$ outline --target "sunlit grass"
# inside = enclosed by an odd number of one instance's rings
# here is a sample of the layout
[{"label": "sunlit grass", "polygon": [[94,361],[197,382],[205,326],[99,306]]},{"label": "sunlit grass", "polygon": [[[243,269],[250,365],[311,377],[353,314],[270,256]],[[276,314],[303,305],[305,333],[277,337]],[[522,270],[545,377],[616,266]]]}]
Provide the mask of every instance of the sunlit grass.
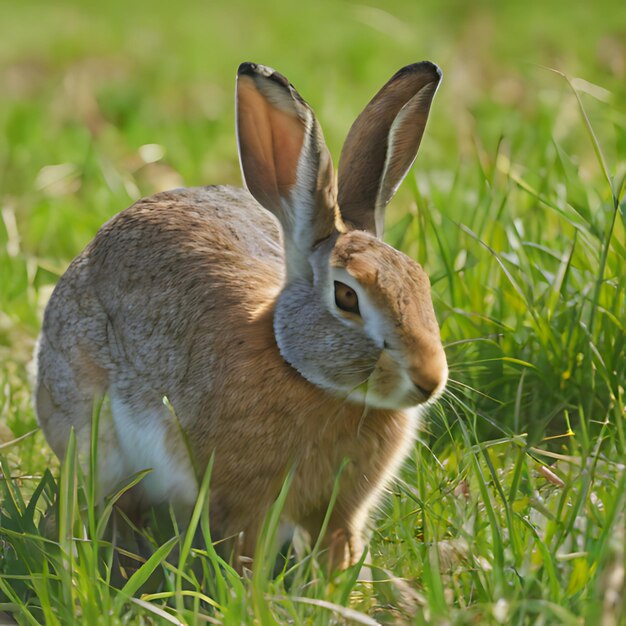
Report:
[{"label": "sunlit grass", "polygon": [[[80,3],[0,3],[0,92],[0,362],[0,609],[24,624],[115,623],[363,623],[404,621],[420,624],[619,624],[623,620],[626,487],[626,208],[624,201],[626,122],[622,104],[626,95],[626,15],[619,2],[596,2],[591,6],[526,6],[505,2],[482,7],[395,2],[371,6],[327,1],[310,5],[234,3],[108,4],[89,10]],[[108,529],[116,494],[97,509],[92,477],[80,473],[71,446],[62,469],[36,429],[27,370],[44,304],[60,274],[106,219],[142,195],[181,184],[240,183],[233,130],[232,83],[236,67],[243,59],[271,64],[286,74],[315,108],[336,159],[348,125],[372,93],[402,64],[428,57],[442,65],[444,77],[416,165],[388,212],[386,240],[418,259],[428,270],[450,367],[450,383],[397,482],[375,518],[370,549],[372,582],[360,580],[358,567],[330,579],[312,555],[274,567],[274,532],[281,498],[266,523],[258,554],[261,565],[243,579],[224,561],[210,541],[205,483],[192,522],[195,532],[163,539],[150,529],[124,577]]]}]

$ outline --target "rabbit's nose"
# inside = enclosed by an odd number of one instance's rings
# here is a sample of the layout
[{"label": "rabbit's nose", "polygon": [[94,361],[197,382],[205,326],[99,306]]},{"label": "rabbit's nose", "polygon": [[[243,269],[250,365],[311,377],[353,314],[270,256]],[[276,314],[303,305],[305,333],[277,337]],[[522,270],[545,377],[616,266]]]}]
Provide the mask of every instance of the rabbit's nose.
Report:
[{"label": "rabbit's nose", "polygon": [[423,361],[409,368],[409,375],[415,387],[426,400],[435,395],[443,388],[447,380],[447,374],[448,370],[444,352],[440,349],[426,361]]},{"label": "rabbit's nose", "polygon": [[427,400],[437,393],[441,387],[445,384],[445,377],[432,378],[423,376],[419,376],[417,377],[412,377],[412,381],[415,387],[423,397],[425,402]]}]

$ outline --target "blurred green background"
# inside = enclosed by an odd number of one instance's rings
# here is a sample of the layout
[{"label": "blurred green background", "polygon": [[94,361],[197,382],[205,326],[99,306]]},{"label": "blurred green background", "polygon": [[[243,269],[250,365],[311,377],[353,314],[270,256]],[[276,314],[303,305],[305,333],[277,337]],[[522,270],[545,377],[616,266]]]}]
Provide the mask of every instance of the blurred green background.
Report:
[{"label": "blurred green background", "polygon": [[[437,97],[424,151],[428,169],[450,168],[470,151],[477,136],[490,148],[511,129],[519,133],[519,118],[530,121],[542,107],[552,106],[566,85],[542,66],[555,68],[606,88],[620,101],[626,89],[626,10],[621,2],[422,2],[396,1],[369,3],[321,0],[315,3],[230,1],[226,2],[95,1],[10,2],[0,2],[0,121],[7,140],[2,147],[2,193],[21,195],[34,187],[37,174],[44,165],[89,159],[92,145],[116,166],[146,143],[158,143],[166,148],[166,161],[189,185],[239,181],[233,129],[233,86],[236,67],[244,59],[272,66],[288,76],[317,112],[333,153],[337,156],[348,126],[373,92],[401,65],[428,58],[442,66],[445,80]],[[530,143],[536,130],[528,123],[523,127]],[[150,191],[150,183],[138,182],[141,192]],[[610,143],[605,148],[611,152],[618,148]]]}]

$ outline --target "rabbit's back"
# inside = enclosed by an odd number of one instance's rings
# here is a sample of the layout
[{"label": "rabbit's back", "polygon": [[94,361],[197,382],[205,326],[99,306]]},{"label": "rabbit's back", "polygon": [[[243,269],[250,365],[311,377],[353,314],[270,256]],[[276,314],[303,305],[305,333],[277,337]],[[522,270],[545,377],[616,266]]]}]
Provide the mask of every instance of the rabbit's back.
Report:
[{"label": "rabbit's back", "polygon": [[[225,325],[242,323],[269,299],[275,297],[283,283],[283,255],[278,226],[274,217],[259,206],[245,190],[227,187],[208,187],[166,192],[140,201],[105,224],[85,252],[89,265],[89,286],[97,294],[117,341],[108,341],[109,357],[113,364],[132,355],[141,371],[153,370],[169,376],[179,369],[171,361],[174,352],[190,349],[200,341],[215,346],[212,335],[228,331]],[[123,347],[122,353],[116,353],[117,344]]]},{"label": "rabbit's back", "polygon": [[[157,406],[165,395],[180,408],[183,421],[195,421],[206,397],[214,390],[220,360],[228,352],[238,332],[280,291],[284,274],[281,234],[275,218],[266,211],[245,190],[229,187],[204,187],[168,191],[139,201],[107,222],[61,278],[46,309],[38,354],[38,381],[36,395],[39,419],[55,451],[63,453],[70,425],[79,431],[92,412],[84,407],[96,396],[113,392],[131,407]],[[56,410],[56,406],[69,406],[68,397],[80,391],[75,416]]]}]

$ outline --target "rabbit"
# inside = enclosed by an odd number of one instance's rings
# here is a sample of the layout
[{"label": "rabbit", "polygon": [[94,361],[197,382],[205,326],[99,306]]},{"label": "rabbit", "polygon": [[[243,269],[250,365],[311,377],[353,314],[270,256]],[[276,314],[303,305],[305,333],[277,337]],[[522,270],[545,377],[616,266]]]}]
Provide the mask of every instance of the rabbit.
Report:
[{"label": "rabbit", "polygon": [[282,519],[318,539],[340,467],[337,498],[321,543],[333,571],[357,563],[368,543],[369,515],[415,443],[421,411],[441,394],[447,379],[447,362],[431,300],[429,278],[417,262],[382,241],[384,210],[415,159],[442,71],[427,61],[404,66],[377,93],[354,122],[341,153],[337,177],[315,113],[283,75],[266,66],[244,62],[237,71],[236,126],[240,163],[246,188],[220,186],[174,189],[142,199],[107,221],[60,279],[46,307],[36,355],[37,365],[34,399],[39,423],[53,451],[62,459],[73,427],[81,460],[89,454],[93,405],[97,398],[109,397],[111,415],[99,421],[97,491],[102,498],[127,476],[150,467],[151,472],[133,488],[123,506],[140,510],[166,503],[184,518],[196,503],[200,478],[212,457],[209,520],[214,537],[237,537],[234,560],[252,559],[263,520],[292,467],[293,476]]}]

